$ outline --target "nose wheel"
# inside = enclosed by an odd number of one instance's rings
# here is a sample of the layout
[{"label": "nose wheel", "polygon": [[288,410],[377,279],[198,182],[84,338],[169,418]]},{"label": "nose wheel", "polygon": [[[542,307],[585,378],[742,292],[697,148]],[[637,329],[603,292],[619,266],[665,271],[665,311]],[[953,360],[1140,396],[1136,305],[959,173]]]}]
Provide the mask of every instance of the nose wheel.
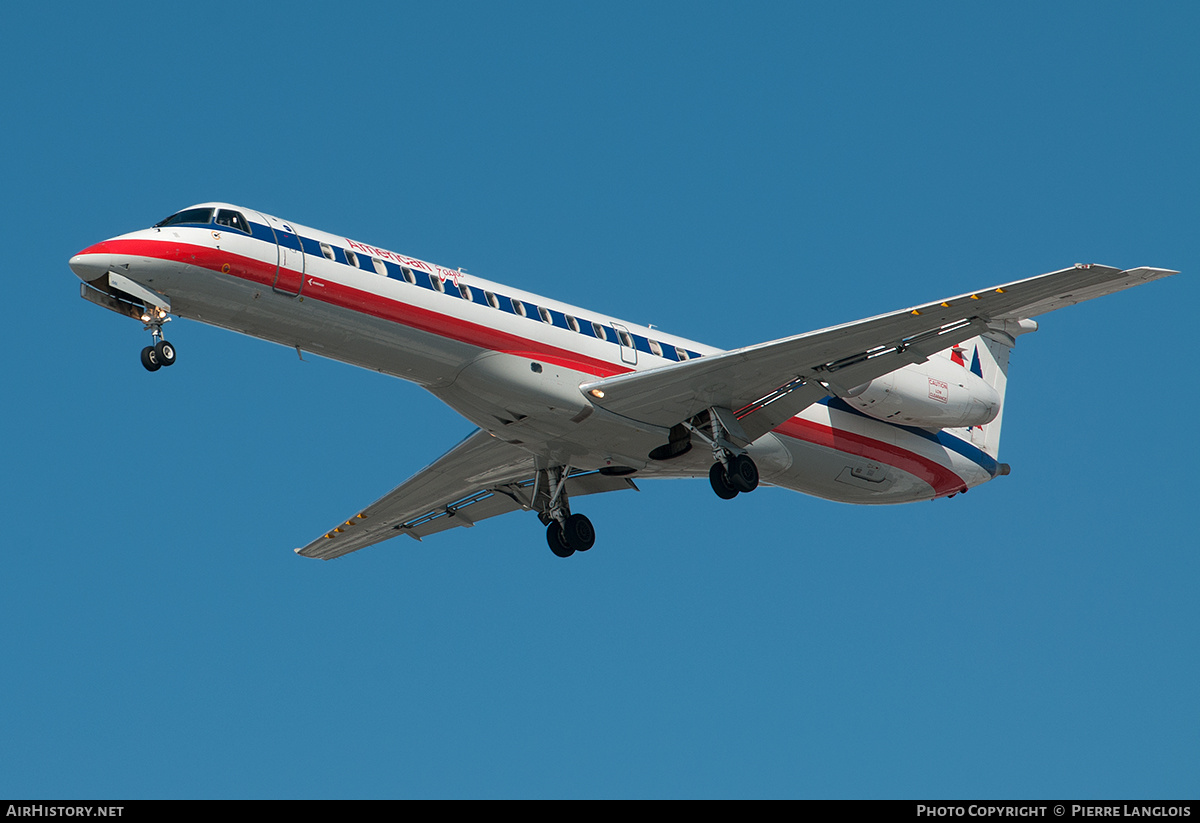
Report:
[{"label": "nose wheel", "polygon": [[163,325],[171,319],[162,309],[155,307],[141,318],[146,324],[145,328],[151,331],[154,343],[144,348],[141,353],[141,363],[149,371],[153,372],[164,366],[169,366],[174,364],[176,360],[176,351],[173,345],[164,339],[162,329]]},{"label": "nose wheel", "polygon": [[145,347],[141,353],[141,362],[147,370],[153,372],[164,366],[169,366],[175,364],[176,356],[174,346],[165,340],[160,340],[154,345]]}]

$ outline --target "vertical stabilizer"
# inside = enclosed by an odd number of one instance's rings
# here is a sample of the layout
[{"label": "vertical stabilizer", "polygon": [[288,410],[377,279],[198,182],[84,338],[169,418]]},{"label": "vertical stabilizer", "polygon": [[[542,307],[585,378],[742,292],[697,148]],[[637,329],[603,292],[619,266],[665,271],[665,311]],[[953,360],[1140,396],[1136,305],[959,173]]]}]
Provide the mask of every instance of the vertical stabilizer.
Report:
[{"label": "vertical stabilizer", "polygon": [[1000,411],[992,421],[982,426],[974,426],[969,429],[969,440],[993,458],[998,458],[1001,429],[1005,411],[1005,397],[1010,357],[1017,336],[1037,330],[1037,322],[1027,319],[1016,321],[1005,321],[983,335],[971,339],[960,345],[964,355],[971,357],[969,369],[980,377],[996,391],[1000,399]]}]

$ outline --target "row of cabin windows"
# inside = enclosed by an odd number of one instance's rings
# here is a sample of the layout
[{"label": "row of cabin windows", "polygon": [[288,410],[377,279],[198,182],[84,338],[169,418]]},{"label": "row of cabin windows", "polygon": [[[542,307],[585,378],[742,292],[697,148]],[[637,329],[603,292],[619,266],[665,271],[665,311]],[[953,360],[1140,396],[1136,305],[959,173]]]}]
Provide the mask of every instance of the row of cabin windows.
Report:
[{"label": "row of cabin windows", "polygon": [[[156,227],[217,224],[252,235],[251,226],[241,213],[230,209],[214,209],[210,207],[188,209],[175,214],[156,224]],[[593,320],[590,324],[593,336],[602,341],[609,341],[608,327]],[[523,317],[530,317],[527,305],[518,299],[504,298],[510,302],[513,313]],[[621,345],[630,348],[637,348],[635,339],[627,331],[614,329]],[[665,357],[663,346],[657,341],[647,338],[638,338],[645,341],[650,353],[659,357]],[[548,308],[535,306],[537,316],[546,325],[554,325],[554,315]],[[348,249],[340,249],[349,265],[361,269],[362,265],[356,252]],[[376,273],[385,277],[389,276],[387,264],[379,258],[371,257],[370,261]],[[323,256],[333,262],[338,262],[334,247],[321,241],[318,245]],[[563,314],[567,328],[576,333],[583,333],[579,321],[571,315]],[[484,291],[483,296],[487,305],[494,309],[501,309],[500,299],[490,291]],[[458,291],[462,299],[475,303],[473,290],[465,284],[458,284]],[[400,266],[401,275],[408,284],[417,285],[417,278],[410,267]],[[697,355],[680,347],[672,347],[676,360],[685,361]],[[429,276],[430,285],[437,292],[445,294],[445,283],[440,277]]]},{"label": "row of cabin windows", "polygon": [[[601,341],[609,341],[608,328],[593,320],[590,325],[594,336]],[[625,330],[614,330],[621,345],[630,348],[636,348],[634,338]],[[514,313],[522,317],[529,317],[528,307],[518,299],[506,298],[510,301]],[[371,257],[372,266],[378,274],[385,277],[389,276],[387,264],[379,258]],[[545,307],[535,307],[539,318],[547,325],[554,325],[553,313]],[[650,353],[659,357],[665,357],[662,345],[653,339],[645,338]],[[491,291],[483,291],[484,301],[493,309],[501,309],[499,298]],[[348,264],[356,268],[362,269],[358,254],[350,250],[342,250]],[[470,286],[459,283],[458,292],[463,299],[474,303],[474,293]],[[400,270],[404,281],[416,286],[415,273],[408,266],[401,266]],[[323,256],[337,263],[334,247],[321,241],[320,248]],[[429,278],[432,289],[440,293],[445,293],[445,281],[430,274]],[[582,333],[579,322],[574,316],[563,314],[568,328],[573,332]],[[674,353],[678,361],[688,361],[694,354],[680,347],[673,347]]]}]

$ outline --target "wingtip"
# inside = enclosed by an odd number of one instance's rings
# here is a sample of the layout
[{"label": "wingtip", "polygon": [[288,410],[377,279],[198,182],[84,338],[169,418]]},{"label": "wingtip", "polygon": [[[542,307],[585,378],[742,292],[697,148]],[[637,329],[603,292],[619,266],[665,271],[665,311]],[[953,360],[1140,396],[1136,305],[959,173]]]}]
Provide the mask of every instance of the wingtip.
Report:
[{"label": "wingtip", "polygon": [[1174,270],[1162,268],[1146,266],[1140,266],[1126,270],[1122,273],[1139,277],[1146,281],[1179,274],[1180,270]]}]

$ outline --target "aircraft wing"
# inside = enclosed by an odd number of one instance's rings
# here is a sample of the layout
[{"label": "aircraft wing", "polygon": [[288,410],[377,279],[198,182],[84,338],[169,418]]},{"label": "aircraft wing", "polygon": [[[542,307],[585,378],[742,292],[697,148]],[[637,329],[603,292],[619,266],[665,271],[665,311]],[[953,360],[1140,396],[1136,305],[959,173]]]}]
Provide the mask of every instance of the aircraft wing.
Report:
[{"label": "aircraft wing", "polygon": [[[500,440],[481,430],[477,430],[442,457],[369,506],[325,534],[295,551],[305,557],[332,559],[402,534],[407,534],[417,539],[458,526],[470,527],[480,520],[529,507],[535,492],[536,469],[533,455],[528,451]],[[628,478],[607,476],[596,472],[578,471],[569,475],[568,487],[571,497],[637,487]]]},{"label": "aircraft wing", "polygon": [[1078,265],[1066,269],[846,324],[653,369],[629,373],[583,384],[581,389],[593,404],[622,418],[668,428],[713,406],[733,412],[743,431],[730,431],[731,439],[745,445],[835,390],[848,390],[984,332],[1021,331],[1012,323],[1176,273],[1169,270],[1143,267],[1124,271],[1100,265]]}]

